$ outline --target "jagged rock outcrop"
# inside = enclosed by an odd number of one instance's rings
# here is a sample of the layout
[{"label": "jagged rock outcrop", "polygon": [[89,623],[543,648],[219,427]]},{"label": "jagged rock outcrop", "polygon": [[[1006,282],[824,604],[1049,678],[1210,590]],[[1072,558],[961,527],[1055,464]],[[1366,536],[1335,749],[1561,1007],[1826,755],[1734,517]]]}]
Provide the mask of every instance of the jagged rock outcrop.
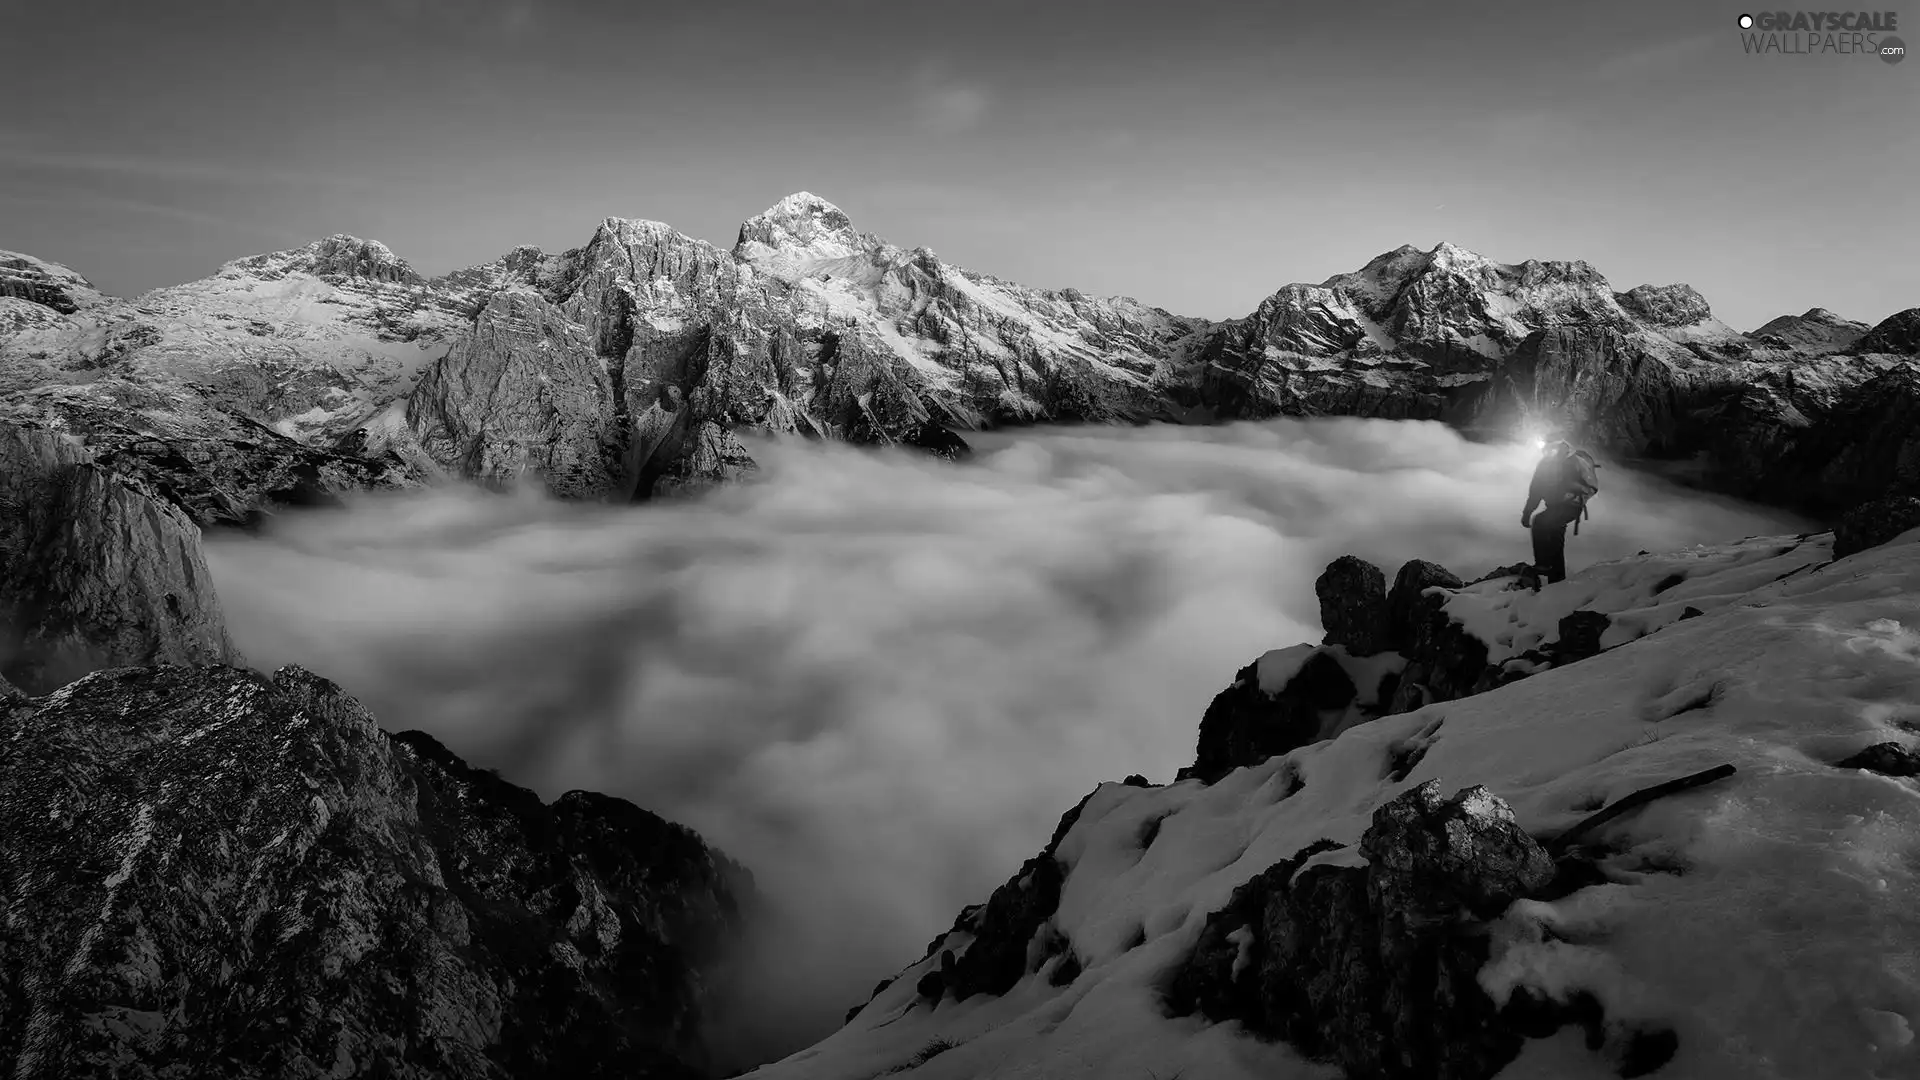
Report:
[{"label": "jagged rock outcrop", "polygon": [[1602,651],[1601,638],[1612,622],[1606,613],[1579,609],[1561,618],[1558,624],[1559,636],[1552,652],[1555,665],[1562,665],[1593,657]]},{"label": "jagged rock outcrop", "polygon": [[[1044,934],[1057,910],[1065,874],[1057,855],[1059,845],[1078,819],[1092,792],[1061,817],[1045,848],[1026,863],[984,903],[964,909],[949,934],[962,934],[966,943],[960,952],[943,951],[939,968],[924,975],[917,989],[920,998],[934,1004],[948,996],[961,1001],[974,995],[1001,995],[1054,956],[1069,954],[1059,969],[1073,971],[1072,944],[1057,932]],[[929,946],[929,955],[950,937],[944,933]],[[1037,955],[1032,947],[1037,940],[1044,940],[1048,947]],[[876,995],[891,983],[885,981],[873,991]],[[847,1015],[849,1020],[860,1011],[857,1007]]]},{"label": "jagged rock outcrop", "polygon": [[[1232,771],[1334,736],[1348,725],[1485,692],[1547,667],[1569,664],[1598,654],[1610,617],[1588,609],[1574,612],[1559,620],[1559,639],[1493,664],[1490,645],[1445,610],[1450,597],[1468,583],[1435,562],[1411,559],[1397,571],[1392,591],[1383,591],[1384,573],[1355,556],[1341,556],[1315,581],[1328,634],[1320,646],[1301,645],[1273,651],[1238,671],[1232,684],[1213,698],[1201,720],[1194,764],[1179,770],[1178,779],[1197,778],[1210,785]],[[1535,580],[1531,566],[1501,567],[1470,584],[1509,578],[1507,588],[1531,588]],[[1380,657],[1390,662],[1371,669],[1380,685],[1357,686],[1344,660]]]},{"label": "jagged rock outcrop", "polygon": [[1389,605],[1384,575],[1380,569],[1351,555],[1335,559],[1316,580],[1315,586],[1325,637],[1322,644],[1343,646],[1351,654],[1359,658],[1388,650],[1391,633],[1388,617]]},{"label": "jagged rock outcrop", "polygon": [[1835,764],[1839,768],[1862,769],[1894,777],[1920,777],[1920,753],[1899,743],[1885,742],[1873,745]]},{"label": "jagged rock outcrop", "polygon": [[[1179,770],[1178,779],[1198,778],[1210,785],[1229,772],[1331,737],[1345,726],[1491,690],[1544,667],[1571,663],[1596,655],[1610,618],[1601,612],[1577,611],[1561,619],[1559,640],[1498,664],[1492,663],[1490,646],[1445,610],[1450,595],[1467,584],[1444,567],[1426,560],[1410,560],[1397,571],[1392,591],[1384,591],[1384,573],[1355,556],[1341,556],[1315,581],[1327,635],[1320,647],[1305,645],[1274,651],[1238,671],[1232,684],[1213,698],[1201,720],[1194,764]],[[1385,655],[1394,662],[1378,668],[1379,686],[1358,686],[1336,652],[1353,659]],[[1501,567],[1473,584],[1497,578],[1513,578],[1508,587],[1531,587],[1531,566]]]},{"label": "jagged rock outcrop", "polygon": [[1426,591],[1431,588],[1457,589],[1463,585],[1461,579],[1439,564],[1427,560],[1415,559],[1403,564],[1397,572],[1388,600],[1388,645],[1398,651],[1405,652],[1411,648],[1415,639],[1414,628],[1422,619]]},{"label": "jagged rock outcrop", "polygon": [[1912,529],[1920,528],[1920,497],[1896,496],[1864,504],[1848,512],[1836,526],[1832,554],[1837,560],[1885,543]]},{"label": "jagged rock outcrop", "polygon": [[1395,613],[1394,637],[1408,661],[1394,696],[1385,711],[1390,714],[1409,711],[1436,701],[1453,700],[1497,686],[1501,673],[1489,664],[1489,646],[1445,612],[1446,593],[1427,591],[1437,586],[1446,589],[1460,588],[1459,578],[1436,564],[1417,559],[1400,568],[1388,607]]},{"label": "jagged rock outcrop", "polygon": [[[1517,1057],[1526,1037],[1544,1035],[1575,1016],[1521,993],[1503,1010],[1481,988],[1476,977],[1489,956],[1488,937],[1474,931],[1516,899],[1539,893],[1555,882],[1557,866],[1547,852],[1518,826],[1508,805],[1484,788],[1468,788],[1445,800],[1431,781],[1378,808],[1359,846],[1367,865],[1302,865],[1339,845],[1323,841],[1239,887],[1225,908],[1210,917],[1196,949],[1171,983],[1166,1002],[1175,1015],[1198,1013],[1214,1021],[1238,1020],[1251,1032],[1283,1040],[1308,1057],[1337,1064],[1350,1077],[1395,1080],[1488,1080]],[[1638,1033],[1642,1041],[1665,1042],[1671,1032]]]},{"label": "jagged rock outcrop", "polygon": [[424,734],[389,735],[333,684],[293,667],[272,676],[218,667],[121,669],[94,673],[51,696],[0,707],[0,909],[0,1069],[22,1080],[107,1076],[243,1078],[533,1076],[694,1078],[702,1075],[701,1010],[721,973],[722,950],[751,895],[746,874],[687,831],[620,800],[573,791],[552,804],[462,762]]},{"label": "jagged rock outcrop", "polygon": [[1179,779],[1196,778],[1211,784],[1235,768],[1252,765],[1327,737],[1328,714],[1338,712],[1354,702],[1359,689],[1335,657],[1323,649],[1312,649],[1294,672],[1281,685],[1263,684],[1259,660],[1239,670],[1231,686],[1214,696],[1200,722],[1195,763],[1179,772]]},{"label": "jagged rock outcrop", "polygon": [[210,664],[237,660],[200,546],[199,529],[186,514],[143,482],[104,467],[74,438],[59,431],[0,420],[0,673],[29,692],[47,692],[83,673],[103,667],[153,663]]}]

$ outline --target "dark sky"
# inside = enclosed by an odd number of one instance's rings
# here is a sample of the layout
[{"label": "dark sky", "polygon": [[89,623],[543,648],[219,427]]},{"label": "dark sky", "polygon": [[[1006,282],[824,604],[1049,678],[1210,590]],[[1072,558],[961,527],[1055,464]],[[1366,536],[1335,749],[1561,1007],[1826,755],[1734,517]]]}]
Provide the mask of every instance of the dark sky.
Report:
[{"label": "dark sky", "polygon": [[[1453,242],[1499,259],[1586,258],[1622,289],[1643,282],[1691,281],[1739,328],[1818,304],[1869,322],[1920,302],[1920,264],[1909,247],[1920,200],[1920,60],[1889,66],[1870,56],[1748,56],[1740,47],[1736,2],[1251,3],[1244,0],[945,2],[650,0],[183,0],[177,3],[0,0],[0,64],[11,102],[0,118],[0,245],[70,264],[110,292],[128,294],[205,275],[229,259],[342,231],[383,240],[428,274],[487,260],[522,242],[557,250],[583,243],[602,216],[659,218],[694,236],[729,245],[740,221],[796,189],[817,192],[889,240],[1027,284],[1131,295],[1187,315],[1243,315],[1282,283],[1320,280],[1403,243]],[[1920,7],[1899,29],[1920,43]]]}]

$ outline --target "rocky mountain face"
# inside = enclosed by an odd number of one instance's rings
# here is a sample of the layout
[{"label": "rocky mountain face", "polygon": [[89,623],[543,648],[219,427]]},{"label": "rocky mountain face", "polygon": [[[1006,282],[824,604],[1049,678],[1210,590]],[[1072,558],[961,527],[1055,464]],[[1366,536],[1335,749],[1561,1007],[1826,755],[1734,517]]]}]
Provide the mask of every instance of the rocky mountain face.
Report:
[{"label": "rocky mountain face", "polygon": [[[927,249],[904,251],[856,230],[840,209],[802,192],[746,222],[731,253],[687,237],[659,223],[608,218],[585,247],[554,256],[523,248],[495,264],[452,275],[450,280],[505,290],[482,308],[473,332],[429,372],[406,406],[406,431],[432,459],[465,474],[496,480],[531,469],[564,493],[624,499],[695,487],[749,473],[755,466],[732,432],[749,429],[874,444],[902,444],[951,455],[966,448],[951,429],[1044,419],[1102,420],[1149,416],[1159,407],[1152,378],[1195,324],[1131,302],[1031,290],[948,266]],[[567,431],[550,430],[554,406],[528,403],[544,394],[572,395]],[[462,443],[456,431],[485,432],[479,443]]]},{"label": "rocky mountain face", "polygon": [[[1446,243],[1427,251],[1403,247],[1317,285],[1285,285],[1245,318],[1218,324],[1173,315],[1126,298],[1091,299],[1075,290],[1037,290],[953,266],[925,248],[903,249],[858,229],[844,211],[802,191],[748,220],[729,251],[677,233],[669,225],[606,218],[584,246],[556,254],[525,246],[483,265],[427,279],[379,243],[339,235],[298,249],[236,260],[211,278],[123,301],[98,296],[76,273],[26,256],[0,253],[0,408],[47,388],[112,386],[114,395],[161,399],[124,425],[172,446],[182,427],[202,433],[195,452],[211,460],[304,455],[249,433],[225,453],[203,440],[244,420],[306,448],[306,490],[417,483],[444,476],[541,483],[566,496],[621,500],[697,489],[755,469],[736,432],[762,431],[964,454],[966,429],[1037,421],[1204,421],[1306,414],[1440,419],[1475,433],[1548,426],[1617,456],[1690,460],[1702,484],[1824,511],[1882,493],[1881,446],[1814,473],[1861,423],[1895,430],[1913,419],[1868,383],[1897,372],[1913,373],[1913,312],[1874,329],[1817,310],[1776,320],[1744,336],[1717,320],[1701,294],[1684,284],[1616,290],[1587,263],[1532,260],[1506,265]],[[256,510],[286,488],[227,478],[217,463],[192,498],[218,502],[208,485]]]},{"label": "rocky mountain face", "polygon": [[286,1077],[702,1077],[701,1009],[717,987],[725,942],[739,930],[752,889],[745,873],[683,829],[620,800],[574,791],[552,803],[465,764],[423,733],[388,734],[332,683],[293,667],[267,677],[231,667],[162,667],[98,671],[44,698],[0,697],[0,801],[10,825],[0,836],[0,1068],[23,1080],[94,1076]]},{"label": "rocky mountain face", "polygon": [[[307,446],[238,413],[204,408],[129,377],[19,393],[0,406],[0,771],[0,1070],[18,1078],[207,1076],[240,1078],[581,1076],[698,1078],[711,1072],[703,1021],[732,978],[728,947],[755,912],[750,876],[688,831],[619,799],[573,791],[550,803],[462,761],[423,732],[389,734],[332,683],[292,667],[266,677],[238,666],[201,548],[200,521],[241,521],[265,502],[323,497],[328,490],[384,481],[368,456]],[[370,272],[363,253],[341,255],[353,272]]]},{"label": "rocky mountain face", "polygon": [[200,546],[200,531],[187,514],[143,481],[105,467],[76,438],[54,429],[0,424],[0,675],[27,692],[46,693],[87,671],[102,667],[160,663],[203,664],[237,661]]}]

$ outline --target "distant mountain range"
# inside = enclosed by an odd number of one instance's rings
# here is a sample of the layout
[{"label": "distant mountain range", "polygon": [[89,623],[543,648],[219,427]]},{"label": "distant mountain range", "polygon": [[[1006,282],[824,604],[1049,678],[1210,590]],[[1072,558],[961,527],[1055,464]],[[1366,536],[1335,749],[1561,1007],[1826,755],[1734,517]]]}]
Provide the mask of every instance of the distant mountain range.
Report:
[{"label": "distant mountain range", "polygon": [[[584,247],[555,255],[524,247],[485,265],[428,280],[379,243],[343,236],[227,264],[214,277],[123,301],[54,262],[0,252],[0,810],[0,1070],[34,1080],[83,1075],[390,1076],[701,1077],[712,1073],[712,1012],[751,971],[725,948],[761,912],[750,874],[690,832],[620,800],[573,791],[547,804],[417,732],[388,735],[336,685],[296,667],[252,673],[231,642],[201,547],[201,528],[357,488],[532,477],[565,497],[636,500],[724,481],[756,467],[734,432],[755,429],[961,455],[967,429],[1038,421],[1174,421],[1331,414],[1438,419],[1477,433],[1550,426],[1620,456],[1688,461],[1702,484],[1821,511],[1920,488],[1920,308],[1867,327],[1818,308],[1736,333],[1687,285],[1614,290],[1585,262],[1497,263],[1453,246],[1398,249],[1318,285],[1286,285],[1243,320],[1186,319],[1127,299],[1023,288],[860,233],[833,205],[802,192],[747,221],[730,253],[652,222],[606,219]],[[1883,812],[1858,770],[1910,777],[1920,767],[1900,718],[1910,652],[1908,545],[1868,551],[1920,522],[1920,499],[1887,499],[1825,533],[1617,561],[1536,594],[1511,566],[1471,583],[1417,559],[1396,574],[1344,557],[1316,582],[1327,640],[1261,655],[1205,711],[1194,764],[1176,784],[1106,783],[1066,814],[1046,847],[849,1016],[846,1029],[758,1075],[862,1078],[914,1069],[965,1077],[1021,1061],[1055,1074],[1268,1075],[1307,1056],[1363,1075],[1487,1078],[1530,1051],[1583,1055],[1567,1069],[1646,1075],[1676,1057],[1728,1073],[1795,1051],[1837,1076],[1896,1064],[1912,1043],[1882,943],[1909,939],[1910,888],[1832,891],[1861,865],[1855,830],[1809,829],[1806,806]],[[1755,1006],[1751,988],[1810,976],[1762,960],[1833,955],[1861,994],[1831,1042],[1806,1050],[1808,1032],[1835,1026],[1820,993],[1806,1014]],[[1666,789],[1654,776],[1743,786],[1733,800],[1640,820],[1632,851],[1585,844],[1582,832]],[[1539,912],[1612,874],[1625,929],[1561,941]],[[1616,967],[1658,953],[1661,993],[1614,999]],[[1728,859],[1714,831],[1819,840]],[[1482,974],[1496,966],[1513,985],[1499,1003]]]},{"label": "distant mountain range", "polygon": [[1870,327],[1817,308],[1741,333],[1722,323],[1689,285],[1643,285],[1619,293],[1585,261],[1496,262],[1450,244],[1388,251],[1354,273],[1280,288],[1247,317],[1221,322],[1178,316],[1127,298],[1035,289],[948,264],[927,248],[902,249],[861,231],[832,203],[802,191],[744,222],[730,252],[649,221],[606,218],[584,246],[554,255],[525,246],[483,265],[427,279],[381,243],[343,235],[226,264],[215,276],[127,300],[103,296],[74,270],[29,256],[0,252],[0,414],[61,421],[169,491],[203,521],[242,518],[270,502],[354,486],[427,482],[449,474],[493,483],[533,474],[561,496],[626,500],[701,487],[755,468],[734,432],[752,429],[961,454],[967,429],[1043,421],[1202,422],[1299,414],[1439,419],[1473,432],[1507,432],[1530,420],[1621,456],[1689,460],[1705,485],[1826,513],[1920,480],[1915,308]]}]

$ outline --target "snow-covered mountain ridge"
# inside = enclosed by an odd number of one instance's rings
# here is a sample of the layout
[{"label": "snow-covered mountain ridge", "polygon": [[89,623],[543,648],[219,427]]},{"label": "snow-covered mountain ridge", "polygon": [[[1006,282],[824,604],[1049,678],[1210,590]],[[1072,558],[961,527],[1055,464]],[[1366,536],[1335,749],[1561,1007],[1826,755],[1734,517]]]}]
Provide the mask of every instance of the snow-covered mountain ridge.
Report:
[{"label": "snow-covered mountain ridge", "polygon": [[[1536,592],[1504,573],[1473,584],[1416,588],[1424,615],[1481,645],[1480,662],[1511,671],[1502,686],[1380,716],[1381,693],[1358,677],[1341,694],[1299,687],[1317,654],[1358,675],[1348,644],[1278,649],[1240,672],[1281,716],[1301,693],[1316,695],[1331,737],[1236,763],[1213,780],[1105,783],[1065,816],[1051,844],[817,1045],[750,1075],[767,1080],[835,1080],[901,1072],[924,1078],[1164,1076],[1541,1078],[1906,1076],[1919,1068],[1920,786],[1920,712],[1920,522],[1909,506],[1903,535],[1835,561],[1833,536],[1771,537],[1606,562]],[[1598,811],[1667,780],[1705,780],[1570,835]],[[1368,675],[1393,681],[1431,653],[1399,634],[1410,655],[1370,651]]]},{"label": "snow-covered mountain ridge", "polygon": [[[382,244],[343,235],[229,263],[211,277],[124,301],[102,296],[70,269],[0,252],[0,411],[50,419],[132,398],[171,401],[203,429],[227,426],[211,412],[245,416],[305,448],[372,456],[366,472],[425,480],[445,473],[499,484],[530,476],[569,496],[628,499],[725,480],[755,468],[733,432],[747,429],[963,453],[965,430],[1030,421],[1186,421],[1329,414],[1444,420],[1468,430],[1507,434],[1523,426],[1555,427],[1618,456],[1693,459],[1701,482],[1752,496],[1845,506],[1919,480],[1907,450],[1916,346],[1901,314],[1875,331],[1816,310],[1741,335],[1723,324],[1688,285],[1641,286],[1619,293],[1587,262],[1498,262],[1451,244],[1388,251],[1355,272],[1279,289],[1245,318],[1216,323],[1172,314],[1127,298],[1031,288],[946,263],[926,247],[903,249],[862,231],[833,203],[801,191],[745,221],[730,251],[686,236],[661,222],[607,217],[583,246],[556,254],[522,246],[488,263],[428,279]],[[1861,429],[1885,430],[1893,445],[1847,460],[1843,448]]]}]

